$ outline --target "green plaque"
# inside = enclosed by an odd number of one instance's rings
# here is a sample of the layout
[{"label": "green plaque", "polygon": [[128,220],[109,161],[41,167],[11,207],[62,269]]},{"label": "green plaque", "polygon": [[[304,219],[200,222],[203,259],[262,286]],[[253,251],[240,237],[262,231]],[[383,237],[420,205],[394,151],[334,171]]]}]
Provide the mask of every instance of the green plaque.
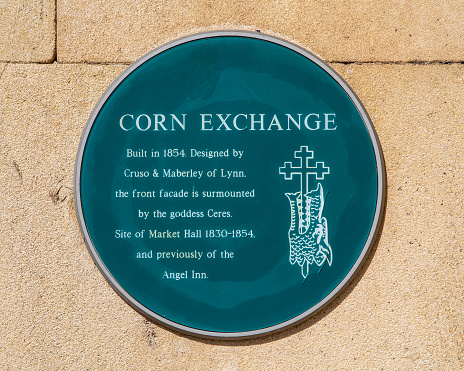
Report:
[{"label": "green plaque", "polygon": [[385,172],[380,146],[366,111],[353,92],[337,73],[312,54],[288,42],[258,33],[226,31],[199,34],[169,43],[148,54],[127,69],[107,90],[92,113],[83,134],[76,161],[75,194],[77,214],[85,241],[96,264],[113,288],[135,309],[151,319],[175,329],[205,337],[244,338],[273,332],[297,323],[321,308],[344,287],[361,264],[378,232],[385,194]]}]

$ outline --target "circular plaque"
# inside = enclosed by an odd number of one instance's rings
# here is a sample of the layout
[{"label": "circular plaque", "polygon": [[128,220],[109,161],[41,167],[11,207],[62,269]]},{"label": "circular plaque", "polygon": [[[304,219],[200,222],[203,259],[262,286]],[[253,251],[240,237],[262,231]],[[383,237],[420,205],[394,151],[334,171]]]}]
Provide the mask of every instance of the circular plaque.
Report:
[{"label": "circular plaque", "polygon": [[206,337],[243,338],[273,332],[298,322],[320,309],[342,289],[360,266],[378,232],[385,194],[385,171],[380,146],[369,118],[358,98],[338,74],[312,54],[288,42],[258,33],[226,31],[199,34],[172,42],[152,51],[127,69],[107,90],[95,108],[84,131],[77,157],[75,173],[75,196],[78,218],[85,241],[96,264],[113,288],[134,308],[151,319],[178,330]]}]

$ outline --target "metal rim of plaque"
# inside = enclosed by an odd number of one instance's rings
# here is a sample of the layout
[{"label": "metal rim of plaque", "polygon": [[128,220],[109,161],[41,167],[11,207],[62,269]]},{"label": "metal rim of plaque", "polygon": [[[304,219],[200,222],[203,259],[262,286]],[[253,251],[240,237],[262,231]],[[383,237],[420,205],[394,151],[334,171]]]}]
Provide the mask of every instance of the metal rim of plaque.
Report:
[{"label": "metal rim of plaque", "polygon": [[[365,260],[371,248],[379,236],[385,204],[386,192],[386,174],[382,150],[374,128],[364,107],[354,92],[338,73],[318,57],[306,50],[294,44],[279,38],[257,32],[228,30],[199,33],[175,40],[159,47],[145,55],[130,66],[112,83],[100,99],[93,111],[83,131],[76,158],[74,180],[74,193],[77,219],[87,247],[96,265],[111,286],[130,306],[143,315],[156,322],[167,327],[180,332],[205,338],[226,339],[243,339],[266,335],[277,332],[295,325],[310,317],[323,308],[342,291],[353,278]],[[119,85],[134,71],[146,62],[171,48],[197,40],[224,37],[235,37],[256,39],[279,45],[299,54],[318,66],[338,84],[349,98],[361,117],[369,136],[374,154],[377,171],[377,196],[374,215],[369,233],[358,259],[338,285],[322,300],[302,313],[289,320],[264,328],[249,331],[229,332],[209,331],[191,327],[170,320],[154,312],[132,297],[113,276],[106,266],[96,249],[90,236],[82,208],[81,183],[82,162],[88,138],[97,117],[103,106]],[[285,169],[281,167],[281,173],[285,174]]]}]

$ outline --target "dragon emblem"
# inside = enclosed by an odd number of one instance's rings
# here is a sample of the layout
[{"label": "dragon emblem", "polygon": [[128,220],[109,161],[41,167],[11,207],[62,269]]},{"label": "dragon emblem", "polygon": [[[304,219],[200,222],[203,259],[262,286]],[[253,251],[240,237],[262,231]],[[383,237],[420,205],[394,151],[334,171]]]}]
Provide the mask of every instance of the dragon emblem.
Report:
[{"label": "dragon emblem", "polygon": [[328,232],[327,219],[322,216],[324,205],[324,198],[323,187],[319,181],[315,190],[308,191],[308,180],[310,175],[314,175],[317,180],[323,180],[325,175],[330,173],[330,169],[325,166],[323,162],[316,162],[314,166],[310,167],[309,160],[313,159],[314,155],[314,151],[309,151],[307,146],[301,146],[299,151],[295,151],[295,162],[285,162],[283,167],[279,167],[279,173],[283,175],[285,180],[291,180],[295,176],[299,176],[301,181],[301,188],[299,192],[293,193],[285,193],[290,203],[291,215],[291,221],[288,234],[290,246],[290,253],[289,260],[292,265],[298,264],[301,268],[301,273],[305,280],[309,273],[310,266],[314,263],[319,267],[323,266],[326,261],[330,267],[332,263],[332,250],[328,241]]}]

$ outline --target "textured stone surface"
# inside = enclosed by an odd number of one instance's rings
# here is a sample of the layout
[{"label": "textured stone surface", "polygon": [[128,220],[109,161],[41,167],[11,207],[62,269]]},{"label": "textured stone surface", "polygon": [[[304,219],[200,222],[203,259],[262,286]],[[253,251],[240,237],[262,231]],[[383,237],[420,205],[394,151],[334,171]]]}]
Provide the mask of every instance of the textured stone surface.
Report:
[{"label": "textured stone surface", "polygon": [[120,0],[58,0],[58,60],[70,62],[92,61],[101,62],[132,62],[162,43],[183,35],[199,31],[215,29],[236,29],[259,30],[293,40],[331,61],[367,61],[464,60],[464,2],[460,0],[437,2],[433,0],[408,1],[398,0],[387,1],[377,0],[348,1],[288,0],[269,1],[265,0],[237,0],[233,1],[213,0],[186,1],[182,0],[146,0],[131,2]]},{"label": "textured stone surface", "polygon": [[0,214],[0,369],[78,369],[181,370],[190,369],[245,370],[281,370],[302,369],[347,370],[456,370],[464,369],[464,322],[462,297],[464,286],[463,247],[464,167],[461,157],[464,140],[464,65],[335,65],[364,102],[377,130],[384,150],[388,176],[388,200],[384,227],[380,242],[368,265],[344,293],[323,312],[293,329],[261,339],[229,343],[199,340],[175,334],[147,321],[128,306],[112,290],[94,265],[82,240],[74,213],[73,194],[73,167],[79,139],[88,116],[104,90],[125,66],[71,65],[29,65],[12,64],[0,69]]},{"label": "textured stone surface", "polygon": [[25,62],[49,62],[54,60],[55,56],[55,0],[4,0],[0,2],[0,61]]}]

